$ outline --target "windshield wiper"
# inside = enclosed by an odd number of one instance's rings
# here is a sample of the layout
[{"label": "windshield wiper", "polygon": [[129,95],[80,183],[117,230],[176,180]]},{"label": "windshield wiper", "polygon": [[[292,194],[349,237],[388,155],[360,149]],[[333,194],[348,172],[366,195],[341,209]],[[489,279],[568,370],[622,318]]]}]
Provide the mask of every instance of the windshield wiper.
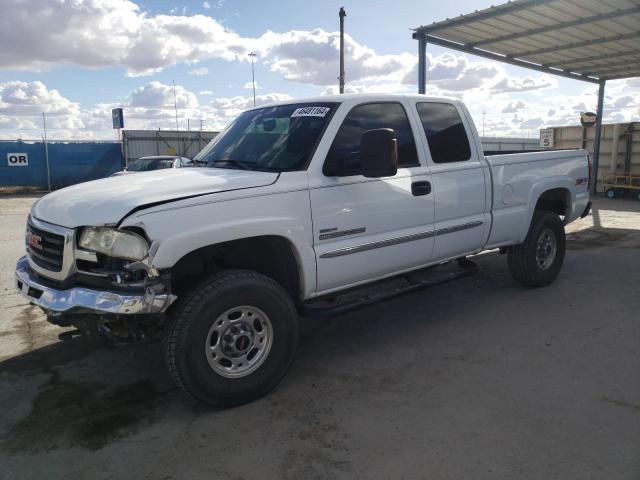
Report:
[{"label": "windshield wiper", "polygon": [[248,163],[237,160],[217,160],[207,165],[210,167],[216,168],[237,167],[244,170],[255,171],[271,172],[275,172],[279,171],[278,169],[271,167],[261,165],[257,163],[252,162]]},{"label": "windshield wiper", "polygon": [[230,160],[219,160],[214,162],[209,166],[216,167],[220,166],[220,167],[224,168],[224,166],[238,167],[244,170],[251,170],[251,165],[238,160],[234,160],[228,159]]}]

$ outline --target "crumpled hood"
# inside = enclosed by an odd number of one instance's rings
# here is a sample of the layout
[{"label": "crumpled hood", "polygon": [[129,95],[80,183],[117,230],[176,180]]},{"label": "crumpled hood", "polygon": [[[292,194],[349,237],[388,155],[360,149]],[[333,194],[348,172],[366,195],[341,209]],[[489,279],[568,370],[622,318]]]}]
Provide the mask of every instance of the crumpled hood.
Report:
[{"label": "crumpled hood", "polygon": [[111,177],[79,184],[56,191],[41,198],[32,208],[32,215],[43,221],[70,228],[89,225],[115,224],[137,207],[193,196],[270,185],[278,179],[278,173],[211,168],[177,168]]}]

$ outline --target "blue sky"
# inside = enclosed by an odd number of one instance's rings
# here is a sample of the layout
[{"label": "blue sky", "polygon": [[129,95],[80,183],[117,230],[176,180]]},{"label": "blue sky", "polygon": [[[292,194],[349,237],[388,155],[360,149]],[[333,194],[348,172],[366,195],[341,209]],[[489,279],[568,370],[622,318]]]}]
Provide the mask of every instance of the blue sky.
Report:
[{"label": "blue sky", "polygon": [[[0,21],[0,138],[39,138],[41,134],[41,112],[46,112],[52,138],[112,138],[116,135],[110,129],[110,108],[124,106],[126,128],[175,128],[172,82],[177,84],[180,127],[186,129],[188,117],[195,126],[202,120],[206,128],[218,129],[251,104],[249,51],[257,51],[256,71],[258,103],[330,93],[336,90],[338,9],[343,5],[346,10],[347,52],[346,67],[347,91],[415,93],[417,41],[412,40],[410,28],[491,6],[491,1],[450,0],[446,2],[405,1],[283,1],[217,0],[204,1],[49,0],[0,0],[7,4]],[[428,94],[464,99],[479,125],[486,111],[486,135],[535,136],[541,126],[577,124],[579,111],[595,109],[595,86],[581,82],[553,77],[429,46]],[[640,79],[612,82],[608,85],[605,121],[627,121],[640,118]]]}]

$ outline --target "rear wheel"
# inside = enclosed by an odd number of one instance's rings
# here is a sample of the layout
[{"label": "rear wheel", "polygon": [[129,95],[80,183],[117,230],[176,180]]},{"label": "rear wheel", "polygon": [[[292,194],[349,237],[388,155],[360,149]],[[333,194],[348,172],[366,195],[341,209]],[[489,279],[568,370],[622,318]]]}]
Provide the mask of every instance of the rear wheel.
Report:
[{"label": "rear wheel", "polygon": [[256,272],[237,270],[229,270],[211,276],[178,301],[172,312],[169,326],[165,336],[165,359],[169,370],[176,383],[190,396],[200,402],[219,407],[228,407],[248,402],[266,394],[276,386],[288,369],[294,356],[298,335],[296,310],[287,292],[273,280]]},{"label": "rear wheel", "polygon": [[526,286],[533,287],[545,286],[553,282],[559,273],[565,256],[565,235],[564,226],[560,218],[553,212],[538,209],[534,214],[530,228],[526,238],[522,244],[508,248],[508,263],[510,272],[514,279]]},{"label": "rear wheel", "polygon": [[611,189],[607,189],[605,193],[608,198],[615,198],[616,194],[616,193],[615,189],[609,188]]}]

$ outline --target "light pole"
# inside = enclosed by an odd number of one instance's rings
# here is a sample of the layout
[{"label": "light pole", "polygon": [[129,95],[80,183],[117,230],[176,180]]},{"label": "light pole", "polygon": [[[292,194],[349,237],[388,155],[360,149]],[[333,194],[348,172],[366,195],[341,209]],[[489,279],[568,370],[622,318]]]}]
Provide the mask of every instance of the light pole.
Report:
[{"label": "light pole", "polygon": [[482,137],[486,136],[485,135],[485,122],[486,112],[484,109],[482,112]]},{"label": "light pole", "polygon": [[255,82],[254,61],[254,60],[256,56],[256,52],[251,52],[247,55],[251,58],[252,73],[252,77],[253,95],[253,106],[256,107]]}]

